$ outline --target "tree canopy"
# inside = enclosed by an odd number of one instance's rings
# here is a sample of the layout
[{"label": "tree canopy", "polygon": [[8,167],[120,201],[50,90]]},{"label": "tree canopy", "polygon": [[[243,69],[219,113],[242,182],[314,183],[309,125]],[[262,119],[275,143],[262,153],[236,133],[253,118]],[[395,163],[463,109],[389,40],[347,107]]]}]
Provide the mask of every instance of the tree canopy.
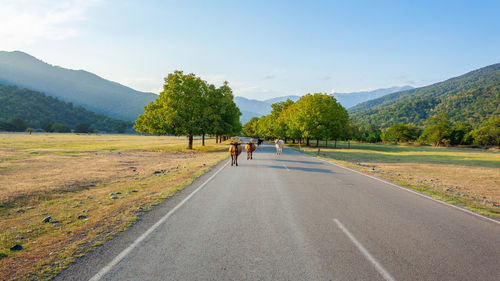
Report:
[{"label": "tree canopy", "polygon": [[258,118],[252,118],[244,127],[244,132],[247,136],[269,138],[294,139],[337,139],[347,135],[349,119],[346,109],[341,106],[332,95],[316,93],[304,95],[296,102],[289,100],[273,104],[271,114]]},{"label": "tree canopy", "polygon": [[227,82],[218,88],[211,84],[209,84],[193,73],[185,74],[181,71],[176,71],[166,76],[163,90],[160,94],[157,99],[146,106],[144,114],[140,115],[136,121],[134,127],[137,131],[149,134],[162,135],[170,134],[178,136],[183,135],[187,136],[189,140],[188,148],[192,150],[193,137],[196,135],[203,135],[207,134],[221,136],[237,134],[241,129],[241,125],[239,121],[240,111],[234,103],[232,91]]}]

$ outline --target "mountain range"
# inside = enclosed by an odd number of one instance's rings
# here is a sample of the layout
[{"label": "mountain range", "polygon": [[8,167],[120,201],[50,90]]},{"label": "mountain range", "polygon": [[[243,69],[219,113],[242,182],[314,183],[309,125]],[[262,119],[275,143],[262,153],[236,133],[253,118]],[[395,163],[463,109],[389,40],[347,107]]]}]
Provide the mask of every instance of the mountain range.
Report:
[{"label": "mountain range", "polygon": [[10,52],[0,51],[0,84],[12,85],[44,93],[49,96],[56,97],[62,101],[71,102],[76,105],[80,105],[90,110],[117,118],[134,121],[143,111],[143,107],[156,98],[156,94],[137,91],[121,84],[104,79],[92,73],[82,70],[73,70],[51,65],[23,52],[17,51]]},{"label": "mountain range", "polygon": [[[242,97],[235,97],[235,102],[242,112],[241,121],[243,124],[249,121],[253,117],[258,117],[269,114],[271,111],[271,104],[288,100],[289,99],[295,102],[301,97],[297,95],[291,95],[287,96],[277,97],[261,101],[259,100],[249,99]],[[403,86],[401,87],[393,87],[373,90],[371,91],[366,91],[347,93],[334,93],[332,94],[343,107],[348,108],[360,103],[373,99],[381,97],[388,94],[405,90],[412,89],[412,86]]]},{"label": "mountain range", "polygon": [[427,86],[394,93],[359,104],[349,109],[351,118],[361,124],[375,124],[383,128],[399,123],[408,123],[416,125],[424,125],[427,119],[438,114],[445,113],[452,122],[465,122],[477,126],[486,120],[493,114],[500,114],[500,63],[484,67],[447,80]]},{"label": "mountain range", "polygon": [[48,96],[42,93],[26,89],[20,89],[16,86],[0,85],[0,123],[9,121],[15,118],[19,118],[23,119],[28,127],[35,128],[42,128],[46,124],[51,124],[55,123],[65,125],[69,128],[73,128],[80,123],[86,123],[101,131],[114,131],[118,124],[122,124],[127,127],[131,127],[133,123],[124,121],[101,114],[97,114],[80,106],[75,106],[70,102],[65,102],[61,101],[57,98]]},{"label": "mountain range", "polygon": [[[500,64],[493,64],[445,81],[418,88],[411,88],[410,86],[396,87],[351,93],[333,93],[334,97],[349,111],[351,118],[361,125],[372,124],[385,128],[397,123],[409,123],[422,126],[428,118],[443,112],[447,114],[452,122],[467,122],[474,125],[483,122],[493,114],[500,114]],[[72,70],[48,64],[28,54],[18,51],[10,52],[0,51],[0,84],[16,86],[19,90],[8,90],[17,93],[24,88],[56,98],[60,101],[69,103],[108,116],[133,121],[143,112],[143,107],[158,96],[152,93],[141,92],[105,79],[84,70]],[[291,95],[261,101],[235,96],[235,102],[242,113],[241,122],[246,124],[252,117],[270,114],[272,103],[290,99],[296,102],[301,96]],[[45,104],[58,104],[51,101]]]}]

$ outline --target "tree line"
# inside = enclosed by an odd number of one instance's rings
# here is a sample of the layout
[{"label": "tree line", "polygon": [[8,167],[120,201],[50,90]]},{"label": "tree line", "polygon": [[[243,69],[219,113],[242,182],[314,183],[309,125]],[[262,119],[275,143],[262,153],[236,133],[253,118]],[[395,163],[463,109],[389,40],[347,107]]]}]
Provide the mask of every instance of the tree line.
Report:
[{"label": "tree line", "polygon": [[384,129],[374,124],[360,125],[351,120],[346,110],[336,101],[334,97],[327,94],[316,93],[303,96],[296,102],[289,100],[272,104],[272,110],[269,115],[253,118],[243,126],[243,133],[247,136],[269,139],[276,138],[301,142],[305,141],[305,145],[310,145],[309,139],[316,140],[317,147],[320,140],[325,140],[327,145],[328,140],[353,140],[374,143],[380,142],[403,143],[411,142],[441,146],[471,145],[482,146],[500,146],[500,114],[493,114],[481,124],[475,126],[466,122],[453,122],[446,113],[441,113],[427,119],[424,126],[418,126],[410,123],[398,123]]},{"label": "tree line", "polygon": [[[0,131],[17,132],[27,132],[42,131],[52,133],[52,132],[59,133],[69,133],[73,132],[78,133],[95,133],[100,132],[92,124],[86,123],[79,123],[75,125],[73,129],[69,126],[63,123],[47,122],[43,123],[40,128],[36,128],[28,127],[28,123],[24,119],[16,117],[11,119],[7,121],[0,121]],[[120,133],[124,133],[128,126],[125,121],[120,121],[122,122],[117,122],[113,128],[113,131]]]},{"label": "tree line", "polygon": [[335,140],[349,138],[350,128],[349,116],[346,109],[338,103],[336,99],[331,95],[320,93],[303,95],[299,100],[295,102],[289,100],[272,104],[272,110],[270,114],[265,116],[253,118],[243,126],[243,133],[248,136],[268,139],[275,138],[279,138],[285,141],[291,140],[294,144],[296,140],[301,144],[304,140],[306,145],[310,145],[310,140],[316,140],[317,146],[320,140]]},{"label": "tree line", "polygon": [[473,145],[480,146],[500,146],[500,114],[491,115],[490,118],[475,128],[472,124],[465,122],[452,122],[446,113],[442,113],[425,120],[425,126],[418,126],[411,124],[401,123],[395,124],[386,129],[380,129],[377,125],[371,124],[362,127],[354,126],[352,138],[360,141],[369,142],[391,142],[395,143],[402,142],[414,142],[439,146]]},{"label": "tree line", "polygon": [[145,108],[145,112],[139,116],[134,125],[134,129],[143,133],[157,135],[183,135],[188,137],[188,148],[193,149],[193,136],[202,135],[202,145],[205,145],[205,135],[216,136],[216,142],[223,141],[229,137],[240,133],[242,128],[239,118],[241,113],[233,100],[233,93],[227,82],[218,87],[208,83],[192,73],[186,75],[181,71],[176,71],[167,76],[164,80],[163,90],[155,101],[150,102]]}]

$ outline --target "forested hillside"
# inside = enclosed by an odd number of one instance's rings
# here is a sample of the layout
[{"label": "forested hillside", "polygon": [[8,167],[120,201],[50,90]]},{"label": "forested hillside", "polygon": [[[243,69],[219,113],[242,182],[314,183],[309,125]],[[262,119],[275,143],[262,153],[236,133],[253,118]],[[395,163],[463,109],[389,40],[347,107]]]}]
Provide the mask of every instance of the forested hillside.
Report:
[{"label": "forested hillside", "polygon": [[499,103],[500,97],[500,64],[496,64],[473,71],[464,75],[425,87],[390,94],[380,98],[360,104],[350,109],[352,119],[361,125],[375,124],[383,128],[387,128],[394,124],[403,123],[418,125],[423,125],[425,120],[440,113],[446,113],[452,122],[466,122],[476,126],[488,119],[491,115],[500,111]]},{"label": "forested hillside", "polygon": [[16,86],[42,92],[50,96],[57,97],[61,100],[79,105],[96,112],[123,119],[130,120],[135,120],[139,114],[143,113],[144,106],[157,97],[155,94],[140,92],[119,84],[102,78],[92,73],[81,70],[73,70],[51,65],[25,53],[17,51],[11,52],[0,51],[0,83],[10,85]]},{"label": "forested hillside", "polygon": [[15,86],[0,85],[0,122],[7,122],[15,118],[19,118],[25,120],[28,127],[35,128],[41,128],[45,124],[55,123],[67,125],[72,128],[81,123],[86,123],[101,131],[113,131],[118,127],[124,123],[129,127],[131,122],[127,122],[90,111],[80,106],[75,106],[71,103],[67,103],[46,95],[42,93],[25,89],[20,89]]}]

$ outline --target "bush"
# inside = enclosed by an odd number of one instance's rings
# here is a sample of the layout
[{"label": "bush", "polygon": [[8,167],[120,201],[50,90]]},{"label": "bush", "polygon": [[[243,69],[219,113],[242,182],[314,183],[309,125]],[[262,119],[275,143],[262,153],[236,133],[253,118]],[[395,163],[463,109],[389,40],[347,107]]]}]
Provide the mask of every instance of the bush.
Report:
[{"label": "bush", "polygon": [[54,131],[52,127],[53,124],[55,124],[50,122],[46,122],[42,124],[41,128],[46,132],[52,132]]},{"label": "bush", "polygon": [[23,132],[27,129],[27,125],[26,121],[20,118],[15,118],[13,119],[12,119],[7,122],[0,122],[0,130],[8,131]]},{"label": "bush", "polygon": [[93,131],[90,124],[86,123],[80,123],[75,126],[75,132],[78,133],[91,133]]},{"label": "bush", "polygon": [[500,115],[495,115],[497,116],[493,116],[478,129],[471,131],[470,134],[474,140],[474,144],[486,146],[494,145],[495,146],[500,146]]},{"label": "bush", "polygon": [[57,123],[53,123],[51,127],[53,132],[62,133],[70,133],[71,131],[70,127],[68,125]]},{"label": "bush", "polygon": [[124,133],[127,127],[127,123],[123,121],[120,121],[118,122],[114,125],[113,130],[119,133]]}]

